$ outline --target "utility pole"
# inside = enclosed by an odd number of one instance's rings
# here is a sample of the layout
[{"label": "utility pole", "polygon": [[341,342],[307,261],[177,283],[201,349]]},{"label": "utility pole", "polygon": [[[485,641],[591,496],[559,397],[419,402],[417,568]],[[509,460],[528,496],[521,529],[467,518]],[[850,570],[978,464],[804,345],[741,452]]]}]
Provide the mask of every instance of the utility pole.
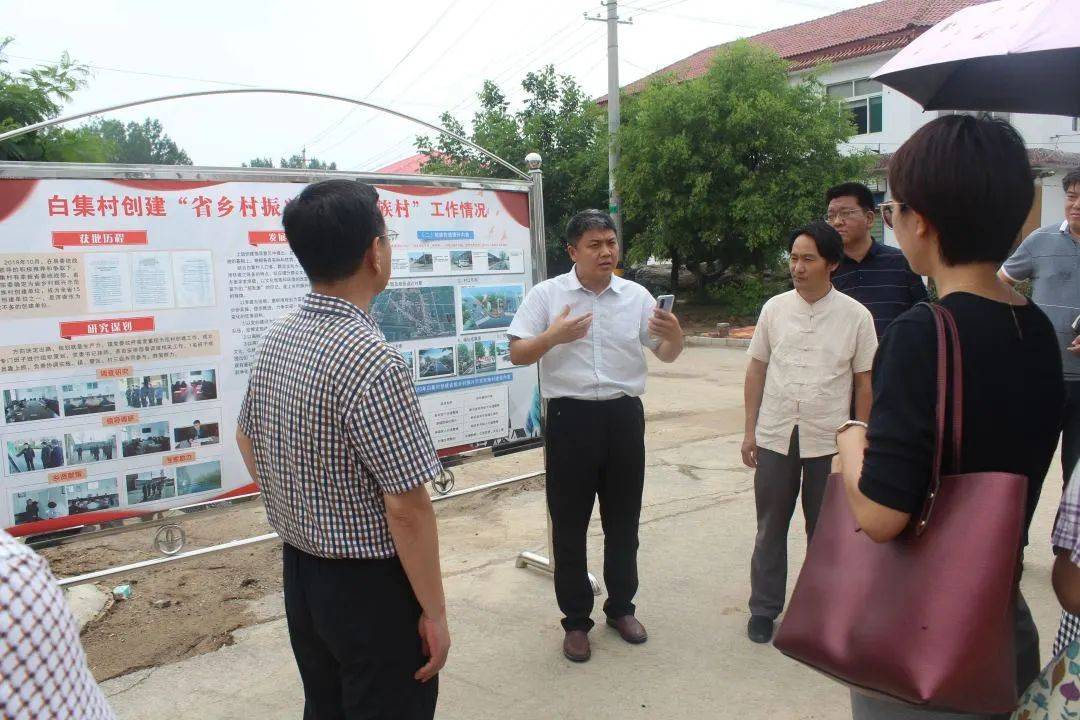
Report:
[{"label": "utility pole", "polygon": [[632,20],[619,20],[618,15],[617,0],[608,0],[600,4],[607,9],[606,18],[598,16],[590,17],[585,13],[586,20],[603,21],[607,23],[608,91],[607,99],[608,111],[609,146],[609,211],[615,223],[620,242],[622,242],[622,227],[621,204],[616,185],[616,172],[619,162],[619,155],[616,139],[620,124],[620,107],[618,57],[618,24],[632,24]]}]

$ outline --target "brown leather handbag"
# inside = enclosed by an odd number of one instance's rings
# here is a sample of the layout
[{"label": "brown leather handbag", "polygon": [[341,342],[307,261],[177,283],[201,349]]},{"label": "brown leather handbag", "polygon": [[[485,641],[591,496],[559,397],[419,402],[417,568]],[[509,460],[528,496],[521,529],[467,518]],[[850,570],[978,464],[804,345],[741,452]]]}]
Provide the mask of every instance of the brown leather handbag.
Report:
[{"label": "brown leather handbag", "polygon": [[[1028,480],[1025,476],[997,472],[961,473],[962,407],[962,361],[955,320],[944,306],[928,305],[934,314],[937,336],[936,448],[933,475],[920,516],[896,539],[878,545],[859,530],[851,511],[841,475],[831,475],[812,541],[787,611],[774,643],[781,652],[855,689],[874,695],[941,710],[984,714],[1010,712],[1018,698],[1014,640],[1016,595]],[[944,455],[950,348],[952,353],[951,474],[941,477]]]}]

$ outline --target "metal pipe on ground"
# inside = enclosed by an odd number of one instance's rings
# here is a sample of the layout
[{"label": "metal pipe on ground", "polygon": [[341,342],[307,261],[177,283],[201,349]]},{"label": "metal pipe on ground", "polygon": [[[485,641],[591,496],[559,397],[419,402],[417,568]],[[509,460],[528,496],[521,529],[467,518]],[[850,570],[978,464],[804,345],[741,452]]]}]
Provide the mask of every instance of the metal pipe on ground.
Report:
[{"label": "metal pipe on ground", "polygon": [[[214,553],[230,550],[279,539],[278,533],[270,533],[180,553],[166,557],[156,558],[61,579],[59,581],[60,587],[70,587],[165,564],[178,562]],[[510,484],[543,476],[543,470],[529,473],[484,484],[432,498],[432,502],[439,502],[493,489]]]}]

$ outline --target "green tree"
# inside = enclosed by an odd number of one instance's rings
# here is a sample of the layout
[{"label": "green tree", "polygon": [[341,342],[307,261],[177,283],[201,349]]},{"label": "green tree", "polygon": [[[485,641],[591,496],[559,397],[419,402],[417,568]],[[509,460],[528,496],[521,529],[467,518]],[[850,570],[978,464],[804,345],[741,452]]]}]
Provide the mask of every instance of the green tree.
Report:
[{"label": "green tree", "polygon": [[[338,169],[336,162],[327,163],[316,158],[305,159],[302,154],[295,154],[288,158],[280,158],[278,167],[284,169],[302,169],[322,171],[334,171]],[[247,163],[242,163],[242,167],[259,168],[273,168],[274,165],[270,157],[253,158]]]},{"label": "green tree", "polygon": [[[509,101],[494,81],[485,81],[477,96],[481,106],[472,119],[472,131],[468,133],[461,121],[446,111],[440,116],[443,126],[481,146],[525,171],[524,157],[531,152],[539,152],[543,158],[545,219],[549,275],[570,267],[564,247],[563,229],[570,216],[578,210],[591,207],[606,207],[606,127],[602,111],[583,91],[571,76],[556,74],[553,66],[549,65],[539,71],[527,73],[521,85],[527,95],[520,110],[511,111]],[[437,137],[417,136],[415,148],[431,157],[420,172],[428,174],[507,178],[516,177],[508,169],[450,137],[441,134]]]},{"label": "green tree", "polygon": [[101,136],[111,149],[110,161],[119,163],[136,164],[192,165],[191,158],[165,133],[161,123],[157,119],[147,118],[141,123],[131,122],[125,124],[117,120],[99,118],[88,124],[89,130]]},{"label": "green tree", "polygon": [[641,260],[651,256],[680,259],[702,280],[707,267],[717,274],[730,267],[770,268],[780,256],[789,229],[822,214],[824,190],[833,183],[867,176],[870,160],[866,154],[844,155],[837,147],[854,133],[849,116],[814,77],[792,86],[785,61],[771,51],[742,41],[722,48],[705,76],[685,83],[662,80],[628,101],[618,140],[622,154],[617,176],[628,227],[637,229],[630,242],[632,259]]},{"label": "green tree", "polygon": [[[4,69],[7,61],[3,54],[13,38],[0,38],[0,133],[58,117],[64,105],[78,89],[85,87],[88,68],[74,62],[65,52],[55,65],[42,65],[15,73]],[[0,143],[0,160],[39,161],[107,162],[110,148],[106,141],[87,127],[71,129],[54,126]]]}]

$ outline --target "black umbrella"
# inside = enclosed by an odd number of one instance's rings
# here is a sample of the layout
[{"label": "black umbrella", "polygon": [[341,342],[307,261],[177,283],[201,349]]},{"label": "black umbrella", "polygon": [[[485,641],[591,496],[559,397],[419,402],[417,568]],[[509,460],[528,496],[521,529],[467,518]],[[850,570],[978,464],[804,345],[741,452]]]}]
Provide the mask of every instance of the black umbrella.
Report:
[{"label": "black umbrella", "polygon": [[998,0],[963,9],[926,31],[884,65],[873,78],[909,96],[928,110],[956,109],[1080,116],[1080,0]]}]

